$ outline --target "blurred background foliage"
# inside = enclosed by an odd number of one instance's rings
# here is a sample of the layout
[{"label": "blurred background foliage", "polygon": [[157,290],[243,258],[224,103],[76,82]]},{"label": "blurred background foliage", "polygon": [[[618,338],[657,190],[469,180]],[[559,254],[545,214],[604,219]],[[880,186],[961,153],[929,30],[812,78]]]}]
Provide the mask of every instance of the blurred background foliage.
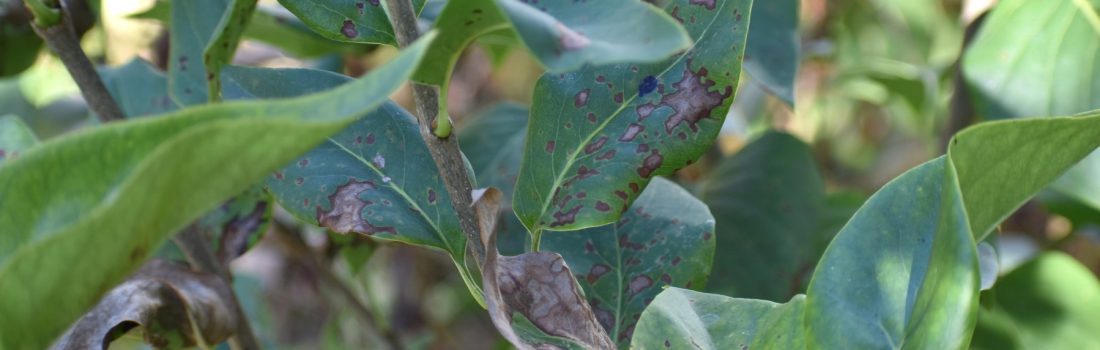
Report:
[{"label": "blurred background foliage", "polygon": [[[979,30],[981,15],[994,1],[952,0],[774,0],[771,16],[798,15],[789,28],[766,24],[754,9],[750,38],[769,38],[767,31],[794,44],[765,50],[795,50],[795,71],[789,73],[792,93],[775,87],[776,77],[753,77],[759,72],[749,64],[718,144],[703,160],[681,171],[675,179],[706,202],[717,220],[718,254],[708,288],[710,292],[780,301],[805,290],[813,266],[830,240],[868,195],[902,172],[942,153],[945,140],[954,132],[977,121],[958,66],[969,34]],[[268,231],[251,250],[233,262],[235,288],[260,339],[270,348],[373,348],[362,327],[379,327],[379,333],[415,349],[508,348],[443,254],[398,244],[381,244],[364,237],[344,236],[298,223],[277,207]],[[1049,308],[1073,308],[1058,304],[1059,298],[1097,298],[1095,276],[1100,270],[1100,210],[1064,194],[1047,190],[1008,219],[992,242],[992,270],[1005,277],[985,295],[974,347],[1002,348],[1028,347],[1084,324],[1096,324],[1100,313],[1063,313],[1028,309],[1029,296],[1049,301]],[[0,0],[0,115],[16,115],[42,140],[95,124],[60,61],[48,54],[27,26],[30,20],[17,0]],[[261,0],[233,64],[269,67],[310,67],[358,77],[394,55],[395,48],[330,41],[312,32],[276,1]],[[486,146],[462,126],[501,102],[530,105],[533,84],[543,69],[506,31],[481,37],[459,60],[448,94],[449,113],[458,124],[466,152]],[[163,72],[167,55],[168,3],[152,0],[86,1],[79,13],[89,18],[81,40],[92,59],[107,69],[140,58]],[[502,250],[515,251],[524,238],[514,217],[504,216]],[[1073,325],[1037,332],[1019,317],[1036,312]],[[426,27],[442,7],[443,1],[429,1],[420,19]],[[133,331],[111,345],[119,348],[144,347]],[[411,111],[411,94],[407,88],[392,97]],[[1028,287],[1039,283],[1052,286],[1047,289]]]}]

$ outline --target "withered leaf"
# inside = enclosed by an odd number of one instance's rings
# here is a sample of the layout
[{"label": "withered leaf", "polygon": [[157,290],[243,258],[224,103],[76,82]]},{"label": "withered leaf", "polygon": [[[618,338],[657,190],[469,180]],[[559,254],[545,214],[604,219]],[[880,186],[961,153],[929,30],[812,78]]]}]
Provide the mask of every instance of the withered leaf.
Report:
[{"label": "withered leaf", "polygon": [[[500,256],[496,248],[496,236],[491,224],[482,224],[481,238],[486,250],[486,258],[482,268],[485,299],[492,321],[503,336],[519,349],[562,349],[580,346],[589,349],[614,349],[615,345],[596,319],[595,315],[583,295],[571,271],[561,256],[551,252],[534,252],[513,256]],[[550,337],[525,337],[518,334],[513,322],[513,315],[517,312],[531,322],[536,328]],[[485,217],[491,213],[500,213],[491,206],[493,199],[499,200],[499,191],[488,189],[496,196],[475,197],[481,221],[495,223],[496,219]],[[490,203],[484,203],[488,197]]]},{"label": "withered leaf", "polygon": [[144,341],[158,348],[195,346],[199,344],[217,344],[227,339],[235,333],[232,292],[218,275],[192,272],[186,266],[162,260],[151,260],[130,278],[110,291],[93,309],[81,318],[54,344],[53,349],[106,349],[110,342],[133,327],[144,326]]}]

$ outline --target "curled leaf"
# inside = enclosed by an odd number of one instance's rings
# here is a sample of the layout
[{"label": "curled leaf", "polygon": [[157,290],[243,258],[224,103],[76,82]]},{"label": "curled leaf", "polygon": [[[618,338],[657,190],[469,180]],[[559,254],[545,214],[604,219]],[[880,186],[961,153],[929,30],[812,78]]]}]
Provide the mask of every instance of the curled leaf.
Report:
[{"label": "curled leaf", "polygon": [[[548,252],[535,252],[512,256],[500,256],[496,248],[496,237],[490,224],[482,224],[481,239],[486,248],[486,258],[482,269],[485,300],[493,323],[506,339],[519,349],[569,349],[574,348],[597,349],[614,349],[615,345],[598,322],[565,261],[559,254]],[[512,320],[516,312],[548,337],[524,328],[519,320]],[[496,214],[497,210],[485,209],[475,195],[475,204],[481,212]],[[498,201],[500,192],[490,188]],[[497,220],[483,221],[492,223]]]},{"label": "curled leaf", "polygon": [[144,327],[144,337],[146,342],[159,348],[174,347],[188,347],[200,344],[216,344],[225,340],[235,333],[236,320],[233,312],[233,293],[217,275],[192,272],[185,266],[161,260],[151,260],[127,280],[113,289],[89,312],[79,319],[53,347],[53,349],[86,349],[107,348],[108,344],[127,330],[137,326]]}]

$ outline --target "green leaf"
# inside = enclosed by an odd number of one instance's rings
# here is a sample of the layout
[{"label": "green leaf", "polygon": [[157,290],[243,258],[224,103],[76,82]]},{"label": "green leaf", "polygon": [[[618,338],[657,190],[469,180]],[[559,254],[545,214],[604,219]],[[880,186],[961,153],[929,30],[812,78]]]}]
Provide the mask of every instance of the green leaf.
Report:
[{"label": "green leaf", "polygon": [[955,178],[944,156],[911,170],[886,185],[870,198],[834,239],[817,266],[807,294],[805,319],[807,343],[811,348],[896,348],[914,346],[921,348],[954,349],[967,345],[973,325],[978,286],[977,257]]},{"label": "green leaf", "polygon": [[411,75],[433,35],[429,34],[385,66],[372,71],[367,77],[328,92],[294,99],[219,104],[180,111],[161,117],[113,123],[55,139],[34,148],[0,168],[0,195],[0,227],[4,227],[0,244],[0,285],[21,287],[0,289],[0,329],[24,329],[19,335],[0,334],[0,348],[43,348],[121,278],[136,268],[164,239],[232,195],[242,191],[274,169],[306,151],[379,105]]},{"label": "green leaf", "polygon": [[1044,253],[1001,278],[992,290],[983,295],[983,303],[979,313],[977,327],[971,349],[1085,349],[1100,347],[1100,340],[1095,333],[1100,327],[1100,315],[1095,311],[1100,310],[1100,285],[1092,272],[1071,257],[1059,252]]},{"label": "green leaf", "polygon": [[522,157],[522,147],[526,132],[528,111],[527,107],[514,103],[500,103],[480,113],[467,123],[462,124],[456,131],[462,143],[463,152],[467,155],[477,177],[477,182],[481,187],[497,187],[503,193],[502,207],[506,209],[510,207],[510,203]]},{"label": "green leaf", "polygon": [[442,11],[432,26],[441,33],[439,38],[429,50],[427,58],[412,79],[428,84],[445,86],[451,77],[454,66],[463,50],[477,37],[498,30],[508,28],[508,22],[494,0],[465,0],[461,1],[447,1]]},{"label": "green leaf", "polygon": [[[419,126],[414,117],[393,102],[387,102],[383,106],[275,172],[266,182],[266,186],[281,205],[300,220],[341,233],[359,233],[382,239],[439,249],[451,255],[465,282],[472,283],[474,276],[464,265],[466,241],[437,168],[419,133]],[[302,69],[266,69],[234,67],[224,73],[238,87],[226,89],[259,98],[283,97],[331,88],[351,80],[340,75],[323,71]],[[481,293],[475,284],[467,284],[475,298]]]},{"label": "green leaf", "polygon": [[[365,43],[396,45],[396,39],[386,11],[382,4],[382,0],[281,0],[278,2],[300,19],[314,31],[327,39],[346,42]],[[425,0],[412,0],[414,9],[418,12],[424,8]]]},{"label": "green leaf", "polygon": [[277,47],[291,55],[303,58],[312,58],[344,51],[360,51],[369,48],[369,46],[352,46],[329,40],[319,35],[310,29],[297,18],[291,15],[268,6],[260,5],[255,11],[244,33],[245,37],[258,40]]},{"label": "green leaf", "polygon": [[28,14],[18,10],[22,2],[18,0],[5,0],[0,2],[0,52],[4,53],[0,58],[0,77],[6,77],[16,75],[34,64],[44,41],[32,31],[30,18]]},{"label": "green leaf", "polygon": [[38,143],[37,137],[33,132],[19,117],[12,115],[4,115],[0,117],[0,164],[3,164],[5,160],[13,159],[25,150]]},{"label": "green leaf", "polygon": [[630,348],[641,349],[806,349],[803,339],[802,320],[805,297],[800,295],[783,304],[760,300],[731,298],[726,296],[702,293],[678,288],[668,288],[659,295],[642,315]]},{"label": "green leaf", "polygon": [[[668,15],[646,3],[635,0],[590,1],[550,0],[529,3],[518,0],[496,0],[527,48],[552,72],[563,72],[577,69],[586,64],[595,65],[629,62],[653,62],[665,59],[671,54],[689,47],[692,42],[685,31]],[[715,6],[715,1],[697,1],[698,6],[713,10]],[[614,25],[610,25],[607,17],[595,15],[615,13]],[[700,21],[712,17],[702,14]],[[690,15],[685,7],[683,15]]]},{"label": "green leaf", "polygon": [[208,102],[208,80],[213,78],[207,76],[208,72],[204,63],[207,61],[205,53],[206,48],[216,37],[221,35],[219,31],[223,17],[232,13],[231,8],[233,0],[195,0],[191,1],[171,1],[170,40],[170,49],[168,67],[169,96],[180,106],[189,106]]},{"label": "green leaf", "polygon": [[[256,8],[243,33],[245,37],[257,40],[276,47],[293,56],[304,58],[311,58],[344,51],[357,51],[354,47],[327,39],[317,34],[298,19],[278,6],[260,4]],[[171,21],[171,4],[167,1],[155,1],[152,7],[140,13],[129,15],[130,18],[148,19],[157,20],[168,25]],[[357,46],[364,49],[368,46]]]},{"label": "green leaf", "polygon": [[1068,115],[1100,107],[1100,89],[1094,89],[1097,80],[1087,71],[1097,68],[1100,62],[1093,59],[1100,49],[1100,19],[1097,19],[1096,8],[1100,4],[1098,0],[1047,1],[1005,0],[999,2],[987,17],[977,35],[963,57],[964,73],[974,95],[977,112],[986,118],[1003,118]]},{"label": "green leaf", "polygon": [[691,49],[659,63],[587,67],[572,73],[543,75],[536,85],[524,156],[513,204],[520,219],[537,240],[542,230],[573,230],[616,222],[653,176],[668,175],[691,163],[706,151],[714,141],[731,103],[740,73],[740,64],[748,23],[749,0],[684,1],[667,4],[665,10],[682,18],[696,18],[685,24],[694,44]]},{"label": "green leaf", "polygon": [[791,135],[777,132],[768,132],[731,157],[723,160],[701,185],[700,197],[721,220],[716,231],[719,255],[707,291],[738,297],[783,301],[802,291],[803,280],[809,280],[809,273],[825,247],[815,244],[820,231],[818,224],[824,208],[824,184],[809,146]]},{"label": "green leaf", "polygon": [[649,303],[666,286],[702,288],[706,283],[715,253],[714,218],[704,204],[673,182],[658,177],[643,193],[618,223],[574,232],[561,232],[546,235],[542,246],[544,250],[560,253],[573,271],[578,282],[583,288],[599,322],[621,348],[628,348],[638,318]]},{"label": "green leaf", "polygon": [[242,35],[246,29],[248,22],[257,6],[257,0],[231,0],[230,4],[214,31],[214,35],[206,45],[203,51],[203,62],[206,69],[206,78],[208,86],[208,101],[219,101],[221,97],[221,84],[220,73],[222,68],[232,60]]},{"label": "green leaf", "polygon": [[789,105],[794,106],[794,80],[800,59],[799,12],[800,0],[773,0],[754,3],[751,12],[752,21],[745,50],[744,69],[768,90]]},{"label": "green leaf", "polygon": [[[1100,87],[1090,72],[1097,70],[1100,62],[1094,59],[1100,50],[1100,18],[1097,13],[1100,4],[1097,0],[1049,1],[1001,0],[989,15],[963,58],[964,72],[972,94],[977,113],[987,118],[1013,118],[1073,114],[1100,108]],[[1100,209],[1100,152],[1068,171],[1052,188],[1095,209]]]},{"label": "green leaf", "polygon": [[163,114],[180,108],[169,96],[167,78],[147,62],[139,58],[135,58],[126,64],[118,67],[103,70],[99,73],[104,84],[128,119],[145,116]]},{"label": "green leaf", "polygon": [[964,130],[955,136],[947,152],[956,166],[972,230],[976,240],[982,240],[1006,217],[1040,190],[1095,150],[1100,144],[1100,113],[1092,112],[1083,116],[1033,119],[1019,119],[981,125]]}]

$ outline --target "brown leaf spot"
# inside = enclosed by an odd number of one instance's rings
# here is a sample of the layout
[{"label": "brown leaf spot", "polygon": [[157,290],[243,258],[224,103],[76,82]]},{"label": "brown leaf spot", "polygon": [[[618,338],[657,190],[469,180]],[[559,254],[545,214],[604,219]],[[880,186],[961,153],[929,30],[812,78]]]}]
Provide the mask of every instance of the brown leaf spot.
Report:
[{"label": "brown leaf spot", "polygon": [[358,32],[354,24],[351,20],[345,20],[342,25],[341,32],[346,38],[352,39],[358,36]]},{"label": "brown leaf spot", "polygon": [[672,259],[671,263],[673,266],[677,266],[681,261],[682,260],[681,257],[678,256]]},{"label": "brown leaf spot", "polygon": [[600,278],[611,270],[609,266],[604,264],[595,264],[590,270],[586,277],[589,284],[594,284]]},{"label": "brown leaf spot", "polygon": [[275,179],[278,180],[282,180],[284,179],[284,175],[283,172],[279,171],[275,171],[273,174]]},{"label": "brown leaf spot", "polygon": [[644,153],[649,151],[649,147],[648,144],[643,144],[645,143],[641,144],[638,144],[636,148],[636,153]]},{"label": "brown leaf spot", "polygon": [[588,113],[587,114],[587,120],[591,123],[595,123],[597,120],[597,118],[595,114],[591,112],[590,112]]},{"label": "brown leaf spot", "polygon": [[554,141],[548,141],[545,146],[545,151],[548,153],[553,154],[553,153],[555,149],[556,142]]},{"label": "brown leaf spot", "polygon": [[596,160],[606,160],[611,159],[615,156],[616,152],[616,150],[612,149],[596,157]]},{"label": "brown leaf spot", "polygon": [[436,202],[436,192],[432,189],[428,189],[428,200],[430,204],[435,204]]},{"label": "brown leaf spot", "polygon": [[657,150],[653,149],[650,155],[645,158],[641,167],[637,168],[638,175],[644,178],[647,178],[653,175],[654,172],[659,168],[663,161],[663,158]]},{"label": "brown leaf spot", "polygon": [[366,137],[366,144],[370,145],[374,143],[375,142],[375,138],[373,133],[369,133]]},{"label": "brown leaf spot", "polygon": [[590,143],[584,148],[585,154],[591,154],[597,151],[604,146],[609,137],[606,136],[602,136],[595,141]]},{"label": "brown leaf spot", "polygon": [[631,190],[635,193],[639,193],[640,191],[640,187],[638,183],[633,183],[633,182],[628,184]]},{"label": "brown leaf spot", "polygon": [[582,205],[577,205],[569,210],[565,212],[558,211],[553,214],[555,221],[549,225],[553,227],[561,226],[574,223],[576,215],[578,214],[582,207]]},{"label": "brown leaf spot", "polygon": [[615,193],[616,195],[625,201],[626,200],[629,198],[627,193],[623,191],[619,190],[616,190]]},{"label": "brown leaf spot", "polygon": [[628,288],[630,292],[630,296],[632,297],[649,287],[652,286],[653,282],[651,278],[645,275],[640,275],[633,278],[629,283]]},{"label": "brown leaf spot", "polygon": [[295,184],[299,186],[303,185],[304,183],[304,178],[302,177],[297,177],[295,180]]},{"label": "brown leaf spot", "polygon": [[309,159],[302,159],[297,163],[299,167],[307,167],[310,162]]},{"label": "brown leaf spot", "polygon": [[690,0],[689,3],[693,5],[698,5],[703,6],[707,9],[710,10],[714,10],[715,8],[715,0]]},{"label": "brown leaf spot", "polygon": [[580,108],[586,106],[590,92],[590,89],[584,89],[577,93],[574,97],[574,107]]},{"label": "brown leaf spot", "polygon": [[640,134],[645,128],[644,126],[636,123],[632,123],[628,125],[627,130],[623,133],[619,139],[619,141],[628,142],[634,140],[638,134]]},{"label": "brown leaf spot", "polygon": [[624,100],[624,96],[622,92],[618,92],[620,93],[615,94],[613,98],[616,103],[623,103]]},{"label": "brown leaf spot", "polygon": [[377,189],[373,182],[367,181],[358,181],[350,178],[347,183],[338,187],[336,191],[328,197],[332,208],[328,211],[323,211],[322,206],[317,206],[316,213],[317,222],[322,226],[329,228],[338,233],[356,232],[370,235],[378,232],[397,233],[393,227],[376,227],[367,222],[362,216],[362,211],[366,204],[360,197],[362,193]]},{"label": "brown leaf spot", "polygon": [[598,211],[605,212],[609,211],[611,208],[608,204],[602,201],[597,201],[595,207]]}]

